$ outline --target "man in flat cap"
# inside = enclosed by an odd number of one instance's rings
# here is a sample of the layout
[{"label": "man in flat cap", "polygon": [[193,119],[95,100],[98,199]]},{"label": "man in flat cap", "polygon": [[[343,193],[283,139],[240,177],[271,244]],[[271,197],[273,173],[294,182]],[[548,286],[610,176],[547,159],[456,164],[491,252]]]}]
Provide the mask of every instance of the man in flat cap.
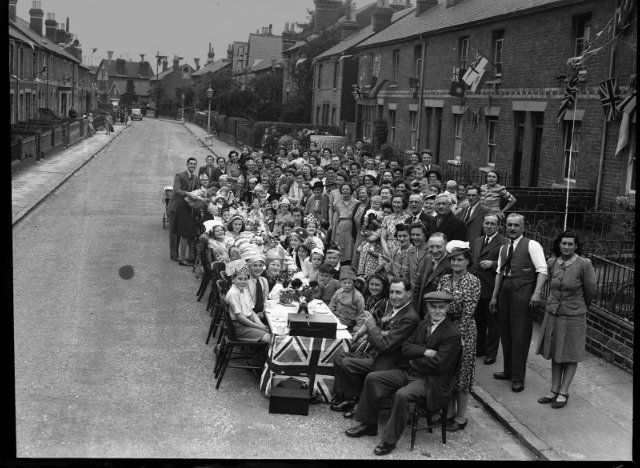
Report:
[{"label": "man in flat cap", "polygon": [[389,419],[381,434],[381,441],[374,449],[375,455],[386,455],[394,449],[406,425],[409,414],[409,403],[424,398],[428,410],[435,411],[447,406],[451,395],[455,368],[462,350],[461,334],[446,316],[446,312],[454,296],[438,291],[425,294],[423,299],[429,310],[428,318],[422,321],[419,326],[402,347],[402,354],[409,359],[409,367],[369,373],[365,380],[364,387],[355,411],[355,418],[361,424],[349,429],[345,433],[350,437],[375,436],[378,432],[377,424],[380,398],[393,396]]},{"label": "man in flat cap", "polygon": [[407,359],[402,354],[402,345],[419,324],[419,318],[417,312],[412,308],[410,285],[403,280],[396,280],[391,283],[389,297],[389,303],[379,326],[369,311],[364,310],[365,324],[354,334],[354,340],[361,335],[366,335],[370,350],[363,352],[339,352],[333,360],[334,364],[336,402],[330,406],[332,410],[345,412],[344,417],[348,418],[353,417],[353,408],[361,392],[366,375],[373,371],[389,370],[402,365],[407,365]]}]

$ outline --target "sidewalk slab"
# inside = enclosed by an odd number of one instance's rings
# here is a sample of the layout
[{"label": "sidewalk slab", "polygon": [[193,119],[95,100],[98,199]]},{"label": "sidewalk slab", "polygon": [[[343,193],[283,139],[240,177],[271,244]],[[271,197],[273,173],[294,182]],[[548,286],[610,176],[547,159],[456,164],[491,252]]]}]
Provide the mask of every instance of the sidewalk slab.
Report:
[{"label": "sidewalk slab", "polygon": [[63,150],[13,174],[11,183],[12,187],[12,226],[17,223],[41,202],[116,138],[129,127],[120,125],[114,127],[114,131],[109,135],[103,132],[99,132],[90,137],[86,138]]},{"label": "sidewalk slab", "polygon": [[199,141],[202,146],[209,148],[215,156],[222,156],[226,157],[230,151],[234,150],[240,152],[240,149],[226,143],[217,137],[211,136],[210,140],[211,144],[207,146],[205,138],[208,134],[206,130],[199,126],[188,122],[186,122],[182,125],[193,134]]},{"label": "sidewalk slab", "polygon": [[550,390],[551,372],[551,362],[538,355],[534,354],[540,331],[540,324],[534,322],[534,331],[529,356],[524,391],[518,394],[511,391],[511,382],[493,379],[493,372],[502,371],[502,349],[498,353],[498,359],[494,365],[484,365],[482,357],[476,360],[475,386],[472,392],[494,415],[513,431],[520,440],[542,460],[563,460],[572,461],[595,460],[632,460],[633,377],[621,369],[589,353],[583,362],[579,363],[576,375],[570,388],[570,396],[567,405],[561,409],[554,409],[550,406],[537,403],[538,398],[547,394]]}]

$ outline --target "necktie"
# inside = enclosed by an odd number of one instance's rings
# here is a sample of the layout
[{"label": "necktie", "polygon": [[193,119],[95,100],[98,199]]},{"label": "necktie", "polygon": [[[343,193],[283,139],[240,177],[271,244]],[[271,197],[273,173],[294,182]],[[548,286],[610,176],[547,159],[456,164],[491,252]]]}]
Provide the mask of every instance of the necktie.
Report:
[{"label": "necktie", "polygon": [[489,242],[489,238],[490,237],[486,236],[485,237],[482,248],[486,248]]},{"label": "necktie", "polygon": [[510,244],[507,257],[505,263],[503,267],[503,274],[504,276],[508,276],[510,272],[511,268],[511,263],[513,256],[513,252],[514,248],[513,245],[513,239]]},{"label": "necktie", "polygon": [[264,307],[264,298],[263,291],[261,285],[260,278],[257,278],[256,283],[256,300],[254,310],[255,312],[259,312],[263,311]]},{"label": "necktie", "polygon": [[466,223],[470,218],[473,208],[472,206],[468,206],[470,207],[468,208],[464,218],[464,222]]}]

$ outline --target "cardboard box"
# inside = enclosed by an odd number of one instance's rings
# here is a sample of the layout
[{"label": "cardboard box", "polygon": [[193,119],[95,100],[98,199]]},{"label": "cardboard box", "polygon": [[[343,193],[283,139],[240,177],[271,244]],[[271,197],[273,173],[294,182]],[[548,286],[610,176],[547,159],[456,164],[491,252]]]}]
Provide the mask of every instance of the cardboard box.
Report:
[{"label": "cardboard box", "polygon": [[304,314],[290,313],[288,319],[289,335],[292,336],[318,337],[335,339],[337,326],[336,320],[333,315],[325,314],[314,314],[307,316]]}]

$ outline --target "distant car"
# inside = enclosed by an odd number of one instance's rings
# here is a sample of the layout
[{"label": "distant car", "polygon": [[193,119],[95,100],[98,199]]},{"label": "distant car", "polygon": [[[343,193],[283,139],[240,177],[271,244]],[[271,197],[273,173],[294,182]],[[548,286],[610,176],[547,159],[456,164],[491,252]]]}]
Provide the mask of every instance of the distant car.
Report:
[{"label": "distant car", "polygon": [[134,120],[141,120],[143,119],[143,115],[142,114],[141,109],[140,109],[135,108],[131,110],[131,119]]}]

